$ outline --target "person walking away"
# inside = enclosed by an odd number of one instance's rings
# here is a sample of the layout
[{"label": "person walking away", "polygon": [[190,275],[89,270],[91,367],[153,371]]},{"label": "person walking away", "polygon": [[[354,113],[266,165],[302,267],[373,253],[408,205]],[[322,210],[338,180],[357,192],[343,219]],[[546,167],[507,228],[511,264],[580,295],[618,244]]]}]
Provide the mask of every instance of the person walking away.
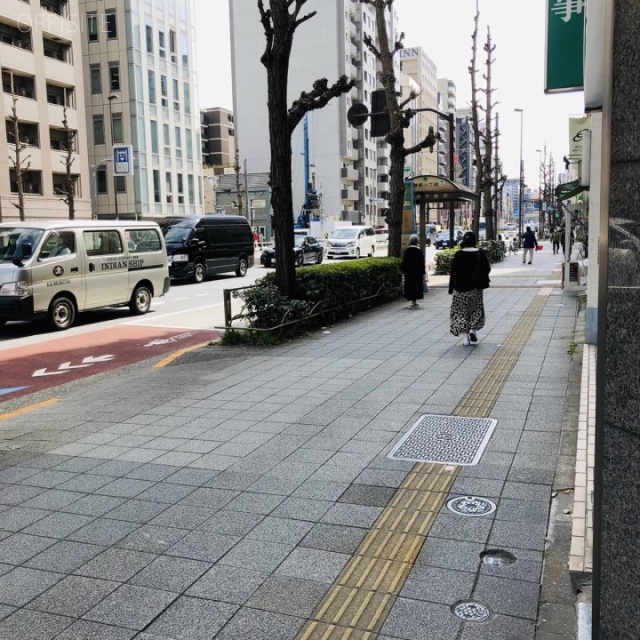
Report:
[{"label": "person walking away", "polygon": [[556,226],[552,234],[552,238],[553,254],[556,255],[559,253],[560,242],[561,240],[561,235],[560,231]]},{"label": "person walking away", "polygon": [[477,240],[475,234],[471,231],[467,231],[464,235],[460,244],[460,250],[455,253],[451,266],[449,285],[449,294],[453,296],[450,313],[450,331],[455,336],[463,335],[463,345],[467,346],[478,341],[477,332],[485,326],[485,316],[483,300],[483,290],[490,286],[489,275],[491,268],[488,258],[485,252],[477,247]]},{"label": "person walking away", "polygon": [[414,234],[409,237],[409,245],[404,252],[400,268],[404,275],[404,293],[405,297],[409,302],[409,309],[416,309],[419,305],[417,301],[423,299],[426,279],[425,255],[419,247],[419,237]]},{"label": "person walking away", "polygon": [[523,258],[522,262],[525,263],[527,254],[528,252],[529,256],[528,264],[532,264],[533,252],[538,247],[538,243],[534,232],[532,231],[530,226],[527,226],[525,232],[522,236],[522,245],[524,250],[523,254]]}]

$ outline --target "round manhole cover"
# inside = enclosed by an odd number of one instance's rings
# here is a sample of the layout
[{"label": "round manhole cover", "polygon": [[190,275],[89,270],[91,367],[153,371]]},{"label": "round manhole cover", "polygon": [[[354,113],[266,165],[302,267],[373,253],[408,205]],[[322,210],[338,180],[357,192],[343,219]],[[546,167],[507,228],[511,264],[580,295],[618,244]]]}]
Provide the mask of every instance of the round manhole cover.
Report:
[{"label": "round manhole cover", "polygon": [[487,550],[480,553],[480,557],[483,564],[495,566],[503,566],[512,564],[516,562],[517,557],[508,551],[497,549],[492,550]]},{"label": "round manhole cover", "polygon": [[446,503],[449,510],[459,515],[477,517],[488,515],[492,513],[496,510],[496,504],[487,499],[473,496],[464,496],[451,499]]},{"label": "round manhole cover", "polygon": [[482,622],[487,620],[490,615],[489,609],[485,606],[477,602],[469,601],[455,603],[452,607],[453,614],[460,619],[471,622]]}]

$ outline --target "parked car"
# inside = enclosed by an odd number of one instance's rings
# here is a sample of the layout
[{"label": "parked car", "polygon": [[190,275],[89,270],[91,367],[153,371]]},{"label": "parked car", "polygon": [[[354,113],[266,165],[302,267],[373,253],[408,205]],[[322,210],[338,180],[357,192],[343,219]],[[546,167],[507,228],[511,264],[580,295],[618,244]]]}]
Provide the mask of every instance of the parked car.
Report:
[{"label": "parked car", "polygon": [[328,248],[327,257],[332,258],[347,257],[358,258],[362,255],[369,256],[375,256],[376,236],[373,227],[369,226],[354,226],[340,227],[334,230],[328,241]]},{"label": "parked car", "polygon": [[[307,264],[320,264],[323,259],[324,251],[322,246],[315,237],[295,233],[294,239],[295,265],[300,266]],[[263,267],[275,267],[276,258],[275,247],[271,247],[263,250],[260,260]]]},{"label": "parked car", "polygon": [[[451,248],[450,235],[450,230],[442,230],[437,236],[434,245],[436,249],[440,249]],[[463,231],[460,229],[455,229],[454,232],[454,245],[457,245],[462,239],[463,235]]]},{"label": "parked car", "polygon": [[375,237],[377,243],[383,244],[388,242],[389,233],[387,228],[383,227],[376,227],[374,231],[375,231]]},{"label": "parked car", "polygon": [[179,216],[166,218],[158,222],[165,237],[171,278],[180,279],[190,278],[197,283],[201,283],[207,276],[234,271],[239,278],[245,276],[248,268],[254,266],[254,244],[253,233],[249,223],[243,216],[221,215],[206,215],[204,216]]}]

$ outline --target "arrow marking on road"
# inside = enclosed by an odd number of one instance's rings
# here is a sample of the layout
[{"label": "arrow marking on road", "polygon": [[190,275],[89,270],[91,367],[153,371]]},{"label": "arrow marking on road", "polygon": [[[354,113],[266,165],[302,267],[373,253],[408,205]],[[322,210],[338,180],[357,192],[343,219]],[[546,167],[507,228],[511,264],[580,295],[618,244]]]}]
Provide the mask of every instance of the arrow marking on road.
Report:
[{"label": "arrow marking on road", "polygon": [[29,388],[26,386],[19,386],[21,387],[16,387],[10,388],[0,389],[0,395],[4,395],[23,390]]},{"label": "arrow marking on road", "polygon": [[48,371],[46,367],[39,369],[32,374],[32,377],[38,377],[58,375],[62,374],[74,369],[83,368],[88,367],[96,363],[109,361],[115,359],[114,355],[107,354],[100,356],[90,356],[86,357],[82,360],[82,364],[72,365],[71,362],[67,362],[60,364],[57,371]]}]

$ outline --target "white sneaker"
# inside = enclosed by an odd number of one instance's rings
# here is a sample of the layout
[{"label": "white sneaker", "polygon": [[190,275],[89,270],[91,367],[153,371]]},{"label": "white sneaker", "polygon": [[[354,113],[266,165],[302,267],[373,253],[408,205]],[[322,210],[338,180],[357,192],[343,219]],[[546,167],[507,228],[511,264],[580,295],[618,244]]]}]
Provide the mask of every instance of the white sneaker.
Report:
[{"label": "white sneaker", "polygon": [[470,346],[470,339],[469,334],[465,334],[463,338],[463,346]]}]

